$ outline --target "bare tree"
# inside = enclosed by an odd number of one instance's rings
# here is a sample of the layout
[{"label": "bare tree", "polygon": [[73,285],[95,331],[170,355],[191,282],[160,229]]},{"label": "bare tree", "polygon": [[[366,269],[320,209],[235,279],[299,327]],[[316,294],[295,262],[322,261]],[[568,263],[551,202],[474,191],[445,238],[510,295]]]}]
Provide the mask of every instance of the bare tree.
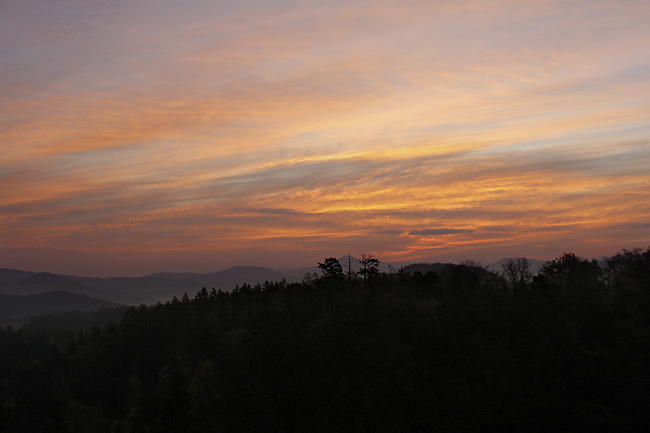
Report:
[{"label": "bare tree", "polygon": [[520,291],[524,289],[529,284],[532,279],[532,274],[530,271],[530,261],[524,257],[520,258],[508,258],[505,263],[501,265],[502,269],[502,274],[511,285],[512,287],[514,296],[516,297]]}]

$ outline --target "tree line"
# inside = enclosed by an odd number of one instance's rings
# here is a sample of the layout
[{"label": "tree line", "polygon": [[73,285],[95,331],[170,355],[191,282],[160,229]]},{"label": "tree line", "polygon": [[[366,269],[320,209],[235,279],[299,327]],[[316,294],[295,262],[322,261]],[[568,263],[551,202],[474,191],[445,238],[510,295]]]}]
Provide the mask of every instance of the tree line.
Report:
[{"label": "tree line", "polygon": [[231,291],[203,288],[195,294],[152,306],[133,307],[118,314],[99,313],[95,322],[84,312],[82,329],[75,327],[74,315],[34,319],[21,329],[0,329],[0,432],[72,432],[375,431],[397,432],[437,431],[649,431],[650,381],[650,248],[626,250],[599,263],[568,252],[545,264],[537,276],[533,276],[525,259],[511,259],[496,273],[470,261],[427,272],[379,272],[379,260],[369,254],[356,275],[332,257],[318,264],[322,275],[298,283],[278,282],[238,286]]}]

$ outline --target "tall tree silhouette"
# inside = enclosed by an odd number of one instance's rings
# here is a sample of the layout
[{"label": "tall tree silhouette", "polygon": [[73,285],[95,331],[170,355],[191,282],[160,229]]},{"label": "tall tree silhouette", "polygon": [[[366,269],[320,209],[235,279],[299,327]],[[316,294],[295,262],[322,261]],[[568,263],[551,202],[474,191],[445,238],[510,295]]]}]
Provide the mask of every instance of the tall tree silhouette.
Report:
[{"label": "tall tree silhouette", "polygon": [[371,281],[379,274],[379,265],[380,261],[373,256],[375,255],[369,254],[360,253],[361,257],[361,268],[358,273],[363,276],[364,287]]}]

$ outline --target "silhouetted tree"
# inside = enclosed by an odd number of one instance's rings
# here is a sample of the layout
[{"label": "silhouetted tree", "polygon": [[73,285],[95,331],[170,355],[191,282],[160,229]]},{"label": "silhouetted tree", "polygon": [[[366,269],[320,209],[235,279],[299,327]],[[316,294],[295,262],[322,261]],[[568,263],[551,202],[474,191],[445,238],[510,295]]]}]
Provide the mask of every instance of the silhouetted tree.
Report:
[{"label": "silhouetted tree", "polygon": [[607,302],[608,306],[612,304],[620,313],[630,314],[634,310],[638,310],[644,303],[650,308],[650,246],[645,251],[641,248],[626,249],[612,257],[605,259],[604,276],[607,289]]},{"label": "silhouetted tree", "polygon": [[508,258],[505,263],[501,265],[502,269],[502,274],[511,285],[515,297],[529,284],[532,279],[532,275],[530,271],[530,261],[524,257],[522,258]]},{"label": "silhouetted tree", "polygon": [[360,262],[361,264],[361,268],[358,273],[363,277],[364,286],[375,277],[379,274],[379,265],[380,261],[373,256],[375,255],[369,254],[360,253],[362,258]]},{"label": "silhouetted tree", "polygon": [[209,297],[209,293],[207,289],[207,288],[204,287],[196,294],[194,299],[200,302],[207,301]]},{"label": "silhouetted tree", "polygon": [[572,253],[565,253],[561,256],[545,264],[533,281],[537,288],[548,291],[558,297],[558,299],[577,307],[584,308],[594,307],[600,302],[604,303],[603,294],[605,288],[602,278],[602,270],[595,260],[586,260]]},{"label": "silhouetted tree", "polygon": [[323,278],[338,281],[343,279],[344,277],[342,266],[338,259],[331,257],[325,259],[324,263],[318,263],[318,266],[321,270]]}]

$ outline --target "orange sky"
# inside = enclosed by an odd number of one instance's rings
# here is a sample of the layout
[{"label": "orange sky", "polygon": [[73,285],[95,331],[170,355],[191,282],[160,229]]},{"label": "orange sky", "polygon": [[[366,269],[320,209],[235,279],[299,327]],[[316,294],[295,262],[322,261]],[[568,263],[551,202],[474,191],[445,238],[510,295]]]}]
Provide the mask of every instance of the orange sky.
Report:
[{"label": "orange sky", "polygon": [[647,1],[344,1],[82,1],[20,0],[0,3],[0,267],[88,275],[142,275],[162,270],[208,272],[240,264],[285,268],[308,267],[330,256],[373,252],[381,261],[457,261],[466,257],[487,263],[515,255],[547,260],[569,250],[591,258],[650,243],[650,6]]}]

